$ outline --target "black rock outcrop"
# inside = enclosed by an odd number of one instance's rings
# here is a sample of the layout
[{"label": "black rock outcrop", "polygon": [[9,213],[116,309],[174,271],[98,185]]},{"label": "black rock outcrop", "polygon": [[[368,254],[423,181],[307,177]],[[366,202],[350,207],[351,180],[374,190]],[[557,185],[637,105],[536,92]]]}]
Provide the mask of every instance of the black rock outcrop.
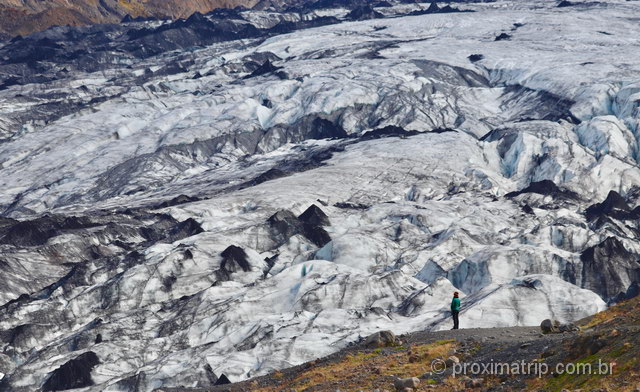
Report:
[{"label": "black rock outcrop", "polygon": [[313,204],[297,218],[306,224],[320,226],[329,226],[330,222],[328,217],[319,207]]},{"label": "black rock outcrop", "polygon": [[49,377],[42,386],[42,392],[57,391],[87,387],[95,384],[91,377],[91,371],[96,365],[100,363],[99,359],[94,352],[88,351],[62,365],[51,373]]},{"label": "black rock outcrop", "polygon": [[594,204],[590,206],[584,211],[588,221],[592,221],[599,218],[606,217],[622,220],[632,220],[640,218],[640,208],[633,209],[629,206],[624,198],[618,193],[614,191],[610,191],[607,197],[603,202]]},{"label": "black rock outcrop", "polygon": [[640,257],[626,249],[621,241],[614,237],[609,237],[601,243],[587,249],[581,254],[580,259],[582,263],[582,278],[581,287],[588,289],[595,292],[601,296],[605,301],[610,302],[622,293],[626,293],[629,288],[629,282],[640,282]]},{"label": "black rock outcrop", "polygon": [[283,243],[289,240],[293,236],[302,232],[302,223],[291,211],[285,210],[281,210],[270,217],[267,222],[271,228],[274,239],[279,243]]},{"label": "black rock outcrop", "polygon": [[346,19],[356,21],[362,20],[382,18],[383,16],[382,14],[374,10],[371,6],[363,5],[355,8],[347,14]]},{"label": "black rock outcrop", "polygon": [[231,245],[224,250],[221,254],[223,258],[221,265],[221,269],[228,275],[235,272],[242,271],[246,272],[251,270],[251,266],[248,260],[246,252],[241,248],[235,245]]},{"label": "black rock outcrop", "polygon": [[16,246],[37,246],[46,244],[49,239],[60,234],[64,231],[90,227],[94,225],[88,218],[68,217],[63,217],[52,215],[48,215],[32,220],[19,221],[5,220],[0,225],[0,244],[8,244]]},{"label": "black rock outcrop", "polygon": [[505,197],[509,198],[513,198],[526,193],[534,193],[542,195],[548,195],[553,197],[556,199],[570,199],[575,200],[580,197],[574,192],[568,190],[562,189],[556,185],[553,181],[549,180],[541,180],[543,181],[529,183],[529,185],[521,190],[507,193]]},{"label": "black rock outcrop", "polygon": [[217,380],[214,385],[224,385],[229,384],[231,383],[227,376],[225,374],[221,374],[219,378]]},{"label": "black rock outcrop", "polygon": [[312,205],[297,218],[291,211],[286,210],[282,210],[271,216],[267,222],[271,228],[272,232],[272,236],[277,243],[281,244],[286,242],[294,235],[300,234],[319,247],[326,245],[331,239],[329,233],[321,226],[326,226],[331,225],[327,216],[317,205]]}]

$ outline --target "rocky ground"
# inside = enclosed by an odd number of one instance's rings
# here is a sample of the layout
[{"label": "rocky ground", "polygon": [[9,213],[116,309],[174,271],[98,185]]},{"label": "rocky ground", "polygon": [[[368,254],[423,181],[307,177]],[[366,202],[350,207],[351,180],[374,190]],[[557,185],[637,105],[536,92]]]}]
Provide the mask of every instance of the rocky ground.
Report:
[{"label": "rocky ground", "polygon": [[[310,391],[390,391],[405,390],[394,385],[395,378],[406,379],[414,376],[420,380],[414,391],[568,391],[599,392],[640,391],[640,363],[636,355],[636,347],[640,340],[640,325],[638,318],[640,299],[634,299],[620,304],[576,323],[577,331],[543,333],[539,327],[487,328],[473,328],[432,332],[419,332],[397,336],[395,341],[379,347],[365,340],[330,356],[243,382],[198,389],[163,388],[156,391],[169,392]],[[526,364],[528,371],[523,365],[510,374],[484,374],[491,368],[483,368],[477,373],[470,366],[466,372],[462,371],[464,364]],[[562,374],[556,371],[558,364],[566,369],[573,364],[590,364],[591,371]],[[608,364],[613,371],[600,374],[599,364]],[[548,371],[535,372],[536,366],[548,366]]]}]

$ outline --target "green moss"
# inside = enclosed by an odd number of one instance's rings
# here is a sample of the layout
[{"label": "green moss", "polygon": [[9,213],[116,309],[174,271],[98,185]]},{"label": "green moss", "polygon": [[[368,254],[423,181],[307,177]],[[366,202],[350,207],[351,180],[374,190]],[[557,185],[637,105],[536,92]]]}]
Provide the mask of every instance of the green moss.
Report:
[{"label": "green moss", "polygon": [[359,353],[357,357],[357,359],[363,359],[361,360],[369,359],[375,357],[379,355],[378,353],[373,352],[371,353]]}]

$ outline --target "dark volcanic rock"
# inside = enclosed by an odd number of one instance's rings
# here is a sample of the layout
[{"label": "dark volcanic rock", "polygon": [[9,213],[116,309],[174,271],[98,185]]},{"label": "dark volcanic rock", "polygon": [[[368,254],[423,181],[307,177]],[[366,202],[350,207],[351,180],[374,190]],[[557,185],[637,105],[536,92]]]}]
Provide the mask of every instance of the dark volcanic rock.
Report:
[{"label": "dark volcanic rock", "polygon": [[267,171],[261,174],[251,181],[250,182],[251,186],[257,185],[268,181],[287,176],[287,173],[277,168],[272,168]]},{"label": "dark volcanic rock", "polygon": [[275,241],[281,244],[286,242],[294,235],[300,234],[319,247],[326,245],[331,239],[328,233],[322,227],[322,225],[329,225],[328,217],[317,206],[313,205],[297,218],[291,211],[285,210],[279,211],[268,219],[268,223],[272,230],[272,235]]},{"label": "dark volcanic rock", "polygon": [[387,137],[397,136],[401,137],[412,136],[419,134],[419,132],[415,131],[408,131],[400,127],[390,125],[382,128],[378,128],[367,132],[361,136],[361,139],[366,140],[377,139]]},{"label": "dark volcanic rock", "polygon": [[[340,23],[336,17],[315,17],[294,22],[284,21],[270,29],[263,29],[245,21],[238,9],[213,12],[207,15],[196,13],[187,19],[180,19],[156,25],[145,22],[154,18],[134,18],[125,16],[122,24],[95,25],[86,27],[68,26],[13,39],[0,48],[0,89],[32,83],[44,84],[72,75],[76,71],[94,72],[104,70],[140,58],[146,58],[169,51],[209,45],[214,43],[239,39],[266,37],[276,34],[287,33],[300,29]],[[82,109],[87,105],[85,101],[65,101],[43,104],[37,113],[32,113],[30,119],[34,116],[48,122],[51,112],[56,112],[55,119]],[[183,59],[181,64],[167,64],[166,68],[141,76],[135,84],[142,84],[151,76],[161,74],[173,74],[185,71],[188,61]],[[53,61],[58,67],[43,66],[42,61]],[[92,105],[109,97],[95,97]],[[273,72],[273,68],[264,70],[258,72]],[[265,63],[261,60],[256,68]],[[64,108],[69,113],[60,113]],[[56,105],[51,108],[45,105]]]},{"label": "dark volcanic rock", "polygon": [[335,207],[343,209],[348,209],[365,210],[369,208],[370,208],[370,206],[363,204],[359,203],[343,202],[339,202],[334,204]]},{"label": "dark volcanic rock", "polygon": [[283,67],[274,66],[270,60],[268,60],[265,62],[256,69],[249,75],[248,75],[244,78],[247,79],[255,77],[272,73],[276,72],[282,68]]},{"label": "dark volcanic rock", "polygon": [[221,374],[221,375],[217,380],[214,385],[224,385],[229,384],[231,383],[227,376],[225,374]]},{"label": "dark volcanic rock", "polygon": [[341,126],[330,121],[325,119],[319,118],[316,118],[312,121],[307,138],[311,139],[344,138],[348,137],[347,132]]},{"label": "dark volcanic rock", "polygon": [[629,284],[625,282],[640,282],[640,259],[637,255],[627,250],[622,243],[616,237],[609,237],[601,243],[585,250],[580,257],[582,264],[582,281],[580,286],[593,291],[602,297],[605,301],[610,302],[622,293],[627,293]]},{"label": "dark volcanic rock", "polygon": [[480,54],[473,54],[469,56],[468,55],[468,59],[472,62],[477,62],[483,59],[484,59],[484,55]]},{"label": "dark volcanic rock", "polygon": [[322,16],[311,20],[305,20],[297,22],[281,21],[276,25],[266,31],[266,33],[271,34],[285,34],[299,29],[306,28],[318,27],[330,24],[335,24],[340,22],[337,18],[333,17],[326,17]]},{"label": "dark volcanic rock", "polygon": [[626,292],[625,293],[621,293],[612,299],[611,302],[613,304],[628,300],[637,297],[640,293],[640,282],[633,282],[628,288]]},{"label": "dark volcanic rock", "polygon": [[221,254],[223,258],[221,265],[222,270],[229,274],[235,272],[242,270],[242,271],[246,272],[251,270],[251,266],[249,262],[245,251],[241,248],[235,245],[231,245],[224,250]]},{"label": "dark volcanic rock", "polygon": [[291,237],[302,232],[302,223],[291,211],[285,210],[281,210],[270,217],[267,221],[271,228],[275,240],[279,243],[284,243]]},{"label": "dark volcanic rock", "polygon": [[502,33],[496,37],[495,40],[495,41],[510,40],[512,36],[506,33]]},{"label": "dark volcanic rock", "polygon": [[170,233],[170,239],[174,241],[185,238],[204,232],[204,231],[198,222],[191,218],[189,218],[184,221],[179,223],[175,227],[171,229]]},{"label": "dark volcanic rock", "polygon": [[203,368],[205,375],[205,376],[207,380],[210,385],[216,385],[215,383],[217,382],[219,378],[217,377],[213,371],[212,367],[207,363],[206,363]]},{"label": "dark volcanic rock", "polygon": [[159,208],[164,208],[177,205],[189,203],[190,202],[199,201],[200,199],[196,197],[192,197],[187,195],[180,195],[170,200],[163,202],[156,207]]},{"label": "dark volcanic rock", "polygon": [[603,202],[594,204],[590,206],[584,211],[588,221],[592,221],[598,218],[606,216],[621,220],[631,220],[640,218],[640,211],[637,209],[632,210],[623,197],[615,191],[610,191],[607,197]]},{"label": "dark volcanic rock", "polygon": [[429,6],[427,9],[428,12],[434,13],[440,11],[440,7],[438,6],[436,1],[433,1]]},{"label": "dark volcanic rock", "polygon": [[20,222],[11,227],[1,239],[0,237],[0,243],[5,244],[11,244],[17,246],[35,246],[45,244],[48,240],[56,235],[57,231],[57,227],[43,220],[27,221]]},{"label": "dark volcanic rock", "polygon": [[382,14],[374,10],[371,6],[363,5],[352,10],[346,17],[349,20],[355,20],[353,21],[372,19],[383,18]]},{"label": "dark volcanic rock", "polygon": [[24,221],[10,221],[4,220],[0,227],[0,244],[10,244],[16,246],[37,246],[46,244],[49,239],[60,234],[63,230],[74,230],[93,226],[90,220],[86,218],[69,217],[65,218],[58,216],[45,216],[34,220]]},{"label": "dark volcanic rock", "polygon": [[424,9],[413,11],[408,15],[423,15],[428,14],[445,13],[468,12],[474,12],[469,10],[462,10],[453,7],[449,5],[445,5],[444,7],[439,7],[436,1],[432,1],[427,9]]},{"label": "dark volcanic rock", "polygon": [[304,224],[302,234],[317,246],[322,247],[331,241],[330,235],[321,226],[317,226],[312,224]]},{"label": "dark volcanic rock", "polygon": [[292,124],[282,125],[277,125],[268,130],[262,138],[262,142],[269,143],[272,139],[279,144],[287,143],[298,143],[304,140],[313,139],[345,139],[350,137],[345,129],[338,123],[325,118],[320,117],[316,115],[310,115],[302,118]]},{"label": "dark volcanic rock", "polygon": [[563,0],[556,6],[560,8],[563,7],[568,7],[573,6],[576,4],[574,3],[569,1]]},{"label": "dark volcanic rock", "polygon": [[96,354],[92,351],[88,351],[62,365],[51,373],[49,377],[42,386],[42,392],[54,391],[58,391],[86,387],[94,385],[91,375],[91,370],[100,362]]},{"label": "dark volcanic rock", "polygon": [[571,199],[575,200],[580,197],[574,192],[562,189],[556,185],[553,181],[549,180],[541,180],[543,181],[529,183],[531,184],[519,191],[509,192],[504,196],[508,198],[513,198],[525,193],[534,193],[544,195],[548,195],[558,199]]},{"label": "dark volcanic rock", "polygon": [[329,226],[330,222],[328,217],[317,205],[313,204],[298,217],[299,220],[307,224],[318,226]]}]

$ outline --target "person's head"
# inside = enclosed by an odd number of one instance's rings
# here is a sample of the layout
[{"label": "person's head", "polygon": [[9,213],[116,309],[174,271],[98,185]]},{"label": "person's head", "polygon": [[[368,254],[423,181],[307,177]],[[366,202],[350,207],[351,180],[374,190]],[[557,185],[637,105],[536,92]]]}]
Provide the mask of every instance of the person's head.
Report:
[{"label": "person's head", "polygon": [[453,296],[456,298],[460,297],[459,296],[459,294],[457,291],[453,293]]}]

